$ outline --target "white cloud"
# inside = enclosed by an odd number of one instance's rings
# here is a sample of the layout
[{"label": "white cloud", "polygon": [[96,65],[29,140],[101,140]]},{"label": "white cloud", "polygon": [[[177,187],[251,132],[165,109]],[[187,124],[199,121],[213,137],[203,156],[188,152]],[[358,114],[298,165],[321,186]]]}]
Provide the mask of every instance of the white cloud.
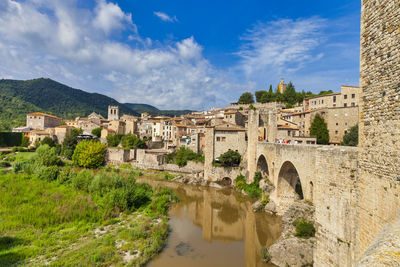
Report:
[{"label": "white cloud", "polygon": [[178,20],[175,15],[172,17],[167,14],[163,12],[156,11],[152,13],[163,21],[170,22],[177,22]]},{"label": "white cloud", "polygon": [[287,76],[303,68],[314,61],[319,60],[323,57],[323,53],[318,53],[317,57],[314,49],[318,48],[323,40],[322,30],[326,24],[325,20],[317,17],[313,17],[308,19],[301,19],[295,20],[287,19],[283,19],[267,23],[259,23],[251,29],[241,38],[245,43],[237,54],[241,59],[240,68],[242,68],[247,78],[262,77],[275,77],[275,79],[283,75]]},{"label": "white cloud", "polygon": [[[213,67],[202,55],[202,48],[192,36],[167,46],[158,45],[157,48],[152,47],[152,40],[140,37],[130,15],[125,13],[115,4],[110,4],[104,1],[98,1],[94,11],[82,10],[73,5],[66,5],[63,1],[33,0],[19,3],[12,0],[7,0],[0,11],[0,56],[5,59],[0,64],[0,77],[13,77],[24,79],[42,77],[49,77],[74,87],[107,94],[123,102],[140,102],[154,104],[162,108],[189,108],[200,109],[206,107],[222,105],[236,98],[235,92],[239,87],[228,78],[224,72]],[[126,35],[130,42],[136,42],[133,46],[121,41],[117,41],[109,36],[113,30],[128,31]],[[41,12],[45,7],[48,12]]]}]

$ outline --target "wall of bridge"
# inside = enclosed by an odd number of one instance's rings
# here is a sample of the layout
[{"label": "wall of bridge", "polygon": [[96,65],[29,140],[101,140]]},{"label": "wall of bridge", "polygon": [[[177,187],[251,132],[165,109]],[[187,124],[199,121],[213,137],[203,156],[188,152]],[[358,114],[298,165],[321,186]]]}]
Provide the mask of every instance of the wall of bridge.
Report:
[{"label": "wall of bridge", "polygon": [[301,183],[304,198],[313,202],[316,209],[317,243],[314,261],[315,266],[350,266],[354,260],[355,222],[356,193],[355,195],[357,172],[357,159],[358,149],[350,147],[340,147],[305,145],[290,145],[258,142],[256,156],[255,165],[261,156],[265,157],[268,167],[269,179],[275,185],[275,190],[270,196],[278,205],[278,213],[283,213],[294,200],[285,196],[291,196],[281,191],[294,189],[283,185],[284,174],[280,173],[283,165],[290,162],[296,170]]}]

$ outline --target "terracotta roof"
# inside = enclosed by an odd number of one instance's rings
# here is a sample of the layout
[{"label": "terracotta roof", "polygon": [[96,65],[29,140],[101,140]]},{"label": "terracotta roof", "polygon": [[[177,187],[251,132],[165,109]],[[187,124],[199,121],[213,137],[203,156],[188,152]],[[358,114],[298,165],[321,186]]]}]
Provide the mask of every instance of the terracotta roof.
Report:
[{"label": "terracotta roof", "polygon": [[243,127],[227,127],[221,126],[217,126],[216,125],[215,130],[220,131],[244,131],[247,130]]},{"label": "terracotta roof", "polygon": [[53,115],[43,113],[39,112],[32,112],[34,113],[29,113],[26,115],[40,116],[44,116],[53,118],[60,119],[60,120],[62,119],[58,117]]},{"label": "terracotta roof", "polygon": [[229,111],[225,111],[224,114],[235,114],[239,111],[237,110],[227,110]]},{"label": "terracotta roof", "polygon": [[281,129],[285,129],[298,130],[299,128],[292,127],[287,125],[280,125],[276,128]]},{"label": "terracotta roof", "polygon": [[329,96],[339,95],[342,93],[337,92],[336,93],[332,93],[318,96],[310,97],[311,98],[307,98],[304,100],[308,100],[317,98]]}]

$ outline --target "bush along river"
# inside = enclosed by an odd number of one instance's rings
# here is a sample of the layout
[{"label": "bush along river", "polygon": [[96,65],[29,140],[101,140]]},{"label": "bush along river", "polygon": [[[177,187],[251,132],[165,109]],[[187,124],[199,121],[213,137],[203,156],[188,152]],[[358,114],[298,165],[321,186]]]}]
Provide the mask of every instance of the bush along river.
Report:
[{"label": "bush along river", "polygon": [[147,265],[151,267],[166,266],[188,266],[192,267],[199,266],[270,266],[263,260],[266,256],[264,251],[281,236],[281,218],[261,212],[253,213],[251,199],[231,189],[220,189],[208,187],[182,184],[177,182],[145,178],[137,178],[138,182],[145,182],[153,186],[162,186],[173,190],[178,197],[180,201],[172,206],[169,212],[170,216],[169,224],[172,229],[166,248]]}]

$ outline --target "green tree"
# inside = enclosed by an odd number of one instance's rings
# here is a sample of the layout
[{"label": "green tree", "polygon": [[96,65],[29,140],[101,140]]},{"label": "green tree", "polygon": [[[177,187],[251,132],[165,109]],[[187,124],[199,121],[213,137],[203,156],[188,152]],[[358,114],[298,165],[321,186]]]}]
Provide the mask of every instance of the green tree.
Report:
[{"label": "green tree", "polygon": [[258,90],[260,91],[255,91],[256,102],[257,101],[259,103],[264,103],[266,102],[262,102],[263,96],[264,95],[268,94],[267,93],[267,91],[263,90]]},{"label": "green tree", "polygon": [[227,167],[237,166],[240,164],[241,160],[241,156],[239,152],[229,149],[228,151],[222,154],[218,157],[219,162],[224,166]]},{"label": "green tree", "polygon": [[113,135],[108,135],[106,138],[108,146],[112,147],[116,147],[120,144],[122,137],[122,135],[116,134],[111,134]]},{"label": "green tree", "polygon": [[21,146],[24,147],[28,147],[29,145],[29,139],[25,136],[22,137]]},{"label": "green tree", "polygon": [[123,136],[121,140],[122,147],[125,149],[135,149],[139,148],[141,149],[146,148],[146,142],[135,135],[134,134],[130,134],[130,135]]},{"label": "green tree", "polygon": [[246,93],[243,93],[240,97],[238,101],[239,104],[250,104],[254,103],[254,99],[253,94],[249,92],[244,92]]},{"label": "green tree", "polygon": [[62,161],[61,160],[57,155],[56,148],[50,146],[46,144],[45,144],[40,146],[40,147],[36,149],[36,153],[32,160],[37,167],[43,167],[58,166],[62,165]]},{"label": "green tree", "polygon": [[72,129],[72,131],[67,135],[62,144],[61,153],[63,156],[69,159],[72,159],[72,156],[74,152],[76,146],[78,142],[77,137],[83,132],[82,129]]},{"label": "green tree", "polygon": [[105,158],[105,154],[107,149],[105,145],[95,140],[82,140],[76,147],[72,157],[73,163],[78,166],[88,168],[97,168],[104,164]]},{"label": "green tree", "polygon": [[98,127],[98,128],[93,129],[91,133],[99,138],[101,137],[101,135],[102,127]]},{"label": "green tree", "polygon": [[204,157],[201,155],[197,153],[196,153],[190,149],[185,147],[180,147],[180,148],[173,157],[174,156],[174,163],[181,167],[187,165],[187,161],[193,161],[200,162],[204,162]]},{"label": "green tree", "polygon": [[329,132],[327,126],[327,124],[324,119],[320,114],[316,114],[316,115],[311,125],[310,130],[310,135],[312,136],[316,136],[318,145],[319,144],[328,144],[329,142]]},{"label": "green tree", "polygon": [[292,82],[289,82],[285,91],[283,94],[283,98],[285,102],[290,104],[293,105],[297,102],[296,95],[296,93],[294,85],[293,86]]},{"label": "green tree", "polygon": [[343,140],[341,143],[342,146],[357,146],[358,144],[358,125],[354,125],[356,126],[351,127],[349,132],[348,132],[344,135]]},{"label": "green tree", "polygon": [[41,145],[45,145],[46,144],[50,146],[50,147],[54,147],[55,145],[55,143],[53,139],[47,136],[48,137],[46,137],[41,141]]}]

